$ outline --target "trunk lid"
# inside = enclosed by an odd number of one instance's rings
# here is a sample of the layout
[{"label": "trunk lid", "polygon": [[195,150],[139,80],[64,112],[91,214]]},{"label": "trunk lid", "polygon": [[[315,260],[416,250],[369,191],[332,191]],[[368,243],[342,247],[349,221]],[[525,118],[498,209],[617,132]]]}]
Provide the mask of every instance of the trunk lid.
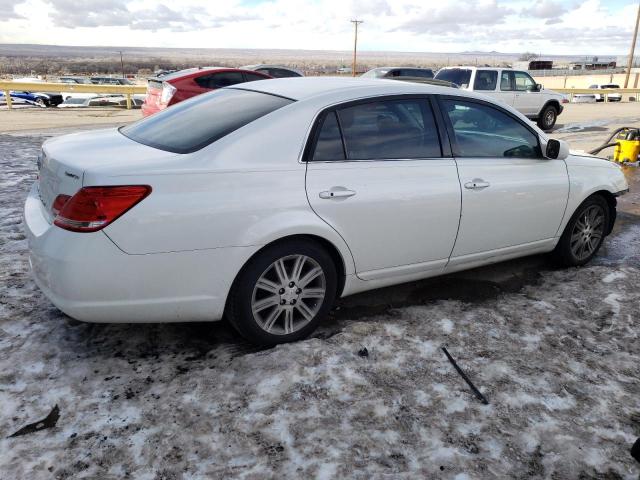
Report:
[{"label": "trunk lid", "polygon": [[57,196],[62,194],[72,196],[84,185],[85,174],[89,169],[92,173],[99,171],[107,176],[114,176],[137,168],[146,167],[156,162],[170,158],[177,155],[137,143],[124,136],[116,129],[107,129],[77,133],[54,138],[44,143],[38,158],[38,189],[40,198],[51,221],[53,217],[51,208]]}]

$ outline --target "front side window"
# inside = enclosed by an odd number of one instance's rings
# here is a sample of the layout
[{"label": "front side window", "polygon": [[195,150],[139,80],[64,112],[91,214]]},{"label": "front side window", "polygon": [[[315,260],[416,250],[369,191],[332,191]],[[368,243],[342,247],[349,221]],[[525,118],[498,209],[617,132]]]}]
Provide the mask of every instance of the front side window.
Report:
[{"label": "front side window", "polygon": [[523,72],[513,72],[515,81],[515,91],[535,91],[536,87],[535,81],[527,74]]},{"label": "front side window", "polygon": [[222,89],[196,96],[120,129],[121,134],[139,143],[163,150],[176,153],[191,153],[268,114],[293,102],[293,100],[268,94],[238,89]]},{"label": "front side window", "polygon": [[496,89],[497,81],[497,71],[489,70],[477,70],[474,82],[474,90],[490,91],[494,91]]},{"label": "front side window", "polygon": [[504,157],[527,158],[541,158],[541,152],[537,135],[530,130],[517,120],[501,110],[485,104],[451,99],[444,99],[443,105],[454,130],[455,142],[457,146],[457,157]]},{"label": "front side window", "polygon": [[343,136],[347,160],[404,159],[442,157],[442,153],[437,130],[431,108],[426,99],[404,99],[402,100],[386,100],[370,102],[344,108],[338,110],[338,117]]}]

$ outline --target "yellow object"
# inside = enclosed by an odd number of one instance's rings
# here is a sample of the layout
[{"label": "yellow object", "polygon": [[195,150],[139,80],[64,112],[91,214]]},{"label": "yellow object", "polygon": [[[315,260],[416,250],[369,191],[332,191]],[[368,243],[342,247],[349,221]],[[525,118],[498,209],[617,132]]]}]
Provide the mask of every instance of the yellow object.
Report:
[{"label": "yellow object", "polygon": [[613,141],[617,143],[614,152],[613,160],[621,163],[638,161],[638,157],[640,156],[640,130],[636,129],[625,129],[618,134]]}]

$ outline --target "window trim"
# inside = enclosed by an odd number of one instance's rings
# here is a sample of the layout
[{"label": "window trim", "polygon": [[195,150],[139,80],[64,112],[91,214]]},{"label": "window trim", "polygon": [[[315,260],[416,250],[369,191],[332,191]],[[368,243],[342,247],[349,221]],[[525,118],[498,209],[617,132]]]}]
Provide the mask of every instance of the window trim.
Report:
[{"label": "window trim", "polygon": [[[357,99],[332,105],[324,108],[317,114],[313,121],[311,130],[307,137],[300,163],[333,163],[356,162],[375,162],[386,161],[390,162],[405,161],[418,161],[440,159],[453,157],[451,147],[447,133],[445,131],[446,126],[442,122],[442,116],[438,103],[435,99],[433,94],[396,94],[392,95],[380,95]],[[434,119],[434,123],[441,149],[441,156],[435,157],[425,157],[401,159],[348,159],[346,153],[346,148],[344,136],[337,111],[341,109],[363,104],[386,101],[407,100],[411,99],[421,99],[427,101],[431,108]],[[345,160],[331,160],[313,161],[313,155],[319,136],[322,125],[327,114],[332,111],[335,112],[342,140],[343,148]]]},{"label": "window trim", "polygon": [[[542,159],[547,160],[542,151],[539,134],[532,126],[524,122],[518,117],[512,113],[498,105],[491,102],[471,97],[458,96],[454,95],[438,95],[437,101],[439,105],[450,143],[453,157],[462,159],[466,158],[491,159],[509,158],[510,159],[531,160]],[[478,104],[492,108],[508,116],[518,123],[534,135],[537,140],[539,153],[539,157],[493,157],[489,156],[485,157],[476,157],[462,156],[457,143],[453,126],[449,118],[445,113],[445,109],[442,103],[445,100],[459,101]]]}]

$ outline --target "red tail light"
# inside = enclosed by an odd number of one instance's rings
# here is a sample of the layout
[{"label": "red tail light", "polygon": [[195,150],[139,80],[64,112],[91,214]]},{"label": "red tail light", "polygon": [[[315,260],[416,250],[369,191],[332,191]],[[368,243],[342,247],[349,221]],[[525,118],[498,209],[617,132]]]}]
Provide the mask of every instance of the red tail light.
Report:
[{"label": "red tail light", "polygon": [[[107,226],[132,208],[150,194],[152,187],[144,185],[136,185],[132,186],[119,186],[85,187],[80,190],[72,197],[65,202],[54,220],[54,224],[63,229],[78,232],[95,232]],[[56,202],[61,197],[57,196]]]},{"label": "red tail light", "polygon": [[52,205],[51,210],[54,216],[57,216],[60,212],[69,199],[71,199],[71,196],[62,194],[59,194],[55,199]]}]

